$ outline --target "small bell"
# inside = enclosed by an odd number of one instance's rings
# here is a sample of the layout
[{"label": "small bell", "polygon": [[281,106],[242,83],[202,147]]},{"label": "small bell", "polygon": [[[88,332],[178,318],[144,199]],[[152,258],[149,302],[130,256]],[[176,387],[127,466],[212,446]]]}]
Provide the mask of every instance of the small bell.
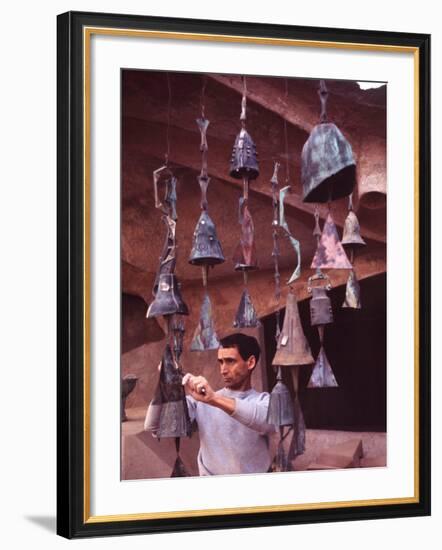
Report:
[{"label": "small bell", "polygon": [[287,296],[286,308],[283,327],[278,339],[277,350],[272,363],[274,365],[288,366],[313,364],[314,360],[311,353],[310,347],[304,333],[301,322],[297,301],[294,294],[291,291]]},{"label": "small bell", "polygon": [[329,213],[325,222],[320,239],[319,238],[317,249],[311,265],[311,269],[352,269],[352,266],[339,239],[338,233],[335,225],[330,213]]},{"label": "small bell", "polygon": [[360,292],[360,286],[355,273],[353,269],[349,275],[346,286],[346,290],[345,299],[341,307],[344,308],[361,309]]},{"label": "small bell", "polygon": [[322,123],[314,127],[307,141],[303,147],[301,157],[301,179],[303,186],[303,202],[323,203],[347,196],[352,192],[356,182],[356,164],[353,156],[352,147],[335,124],[331,123]]},{"label": "small bell", "polygon": [[345,221],[343,231],[343,237],[341,243],[344,246],[365,246],[366,244],[362,238],[360,232],[360,225],[357,217],[353,210],[350,210]]},{"label": "small bell", "polygon": [[125,410],[126,400],[129,395],[134,389],[138,381],[138,377],[134,375],[130,374],[125,376],[122,380],[121,387],[121,421],[126,421],[127,419]]},{"label": "small bell", "polygon": [[294,409],[292,399],[289,391],[286,385],[282,381],[281,368],[278,367],[277,381],[270,395],[267,417],[267,423],[277,427],[286,426],[291,426],[294,422]]},{"label": "small bell", "polygon": [[159,268],[156,275],[152,292],[154,298],[158,290],[159,279],[161,274],[173,274],[176,266],[176,255],[177,251],[176,240],[176,222],[167,216],[163,216],[162,219],[166,226],[166,235],[159,261],[160,259]]},{"label": "small bell", "polygon": [[171,476],[171,478],[178,477],[188,477],[189,475],[186,470],[183,462],[181,458],[179,453],[180,447],[180,439],[176,437],[175,443],[177,456]]},{"label": "small bell", "polygon": [[146,317],[148,318],[160,316],[178,314],[185,315],[189,315],[188,307],[184,302],[181,295],[178,280],[174,274],[160,274],[158,280],[158,288],[154,299],[147,311]]},{"label": "small bell", "polygon": [[241,235],[240,243],[238,245],[234,253],[233,260],[235,264],[234,270],[250,270],[257,269],[257,264],[256,251],[254,239],[254,226],[252,217],[248,208],[247,201],[242,198],[240,200],[240,213]]},{"label": "small bell", "polygon": [[214,326],[212,315],[212,308],[210,298],[206,292],[202,303],[199,322],[194,334],[190,348],[191,351],[201,351],[218,349],[220,344]]},{"label": "small bell", "polygon": [[293,425],[294,427],[294,431],[290,445],[288,453],[288,460],[291,461],[297,457],[305,452],[306,427],[304,417],[299,400],[297,394],[294,401],[294,414],[295,420]]},{"label": "small bell", "polygon": [[321,343],[321,347],[309,381],[307,387],[310,388],[316,388],[337,387],[338,385],[324,350],[324,349]]},{"label": "small bell", "polygon": [[236,179],[241,179],[245,178],[249,180],[253,180],[257,178],[259,174],[259,168],[257,156],[256,146],[248,132],[243,127],[236,138],[232,153],[230,165],[230,176]]},{"label": "small bell", "polygon": [[276,454],[271,466],[271,472],[287,472],[292,471],[291,462],[290,464],[289,456],[285,453],[284,446],[284,436],[281,436],[278,445]]},{"label": "small bell", "polygon": [[326,287],[314,287],[311,289],[312,295],[310,302],[310,307],[311,325],[314,326],[324,326],[322,325],[333,323],[333,313],[330,299],[327,295],[326,291]]},{"label": "small bell", "polygon": [[188,411],[184,389],[182,385],[182,374],[180,368],[175,362],[173,358],[170,346],[166,345],[161,364],[160,377],[159,385],[161,394],[162,405],[158,429],[156,433],[157,438],[170,437],[176,437],[191,436],[191,423]]},{"label": "small bell", "polygon": [[213,265],[221,263],[225,261],[220,243],[217,237],[215,225],[208,214],[206,210],[203,210],[196,226],[193,237],[192,249],[190,254],[189,263],[193,265]]},{"label": "small bell", "polygon": [[248,290],[244,288],[241,298],[239,306],[237,311],[233,325],[236,328],[254,328],[259,327],[261,323],[258,318],[250,296]]},{"label": "small bell", "polygon": [[180,456],[177,456],[171,476],[171,478],[178,477],[188,477],[189,475],[187,472]]}]

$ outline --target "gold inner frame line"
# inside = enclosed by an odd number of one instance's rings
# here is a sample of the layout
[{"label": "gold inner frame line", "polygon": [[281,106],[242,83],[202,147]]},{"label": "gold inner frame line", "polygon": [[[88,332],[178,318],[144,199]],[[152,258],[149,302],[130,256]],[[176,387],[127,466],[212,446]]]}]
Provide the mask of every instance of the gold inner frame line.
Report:
[{"label": "gold inner frame line", "polygon": [[[83,277],[84,291],[83,314],[84,328],[84,407],[83,411],[84,429],[84,488],[83,510],[84,523],[94,523],[173,518],[202,517],[206,516],[236,514],[327,509],[332,508],[402,504],[410,504],[419,502],[419,334],[419,237],[418,233],[419,223],[419,49],[415,47],[304,40],[197,33],[140,30],[132,29],[117,29],[105,27],[83,27],[83,46],[84,140],[83,159],[84,179],[83,183],[84,241],[84,270]],[[91,81],[90,66],[90,43],[92,34],[131,37],[241,43],[264,45],[338,49],[363,51],[399,53],[412,53],[414,62],[414,222],[415,229],[414,254],[414,428],[414,495],[410,497],[364,500],[243,507],[111,515],[107,516],[91,516],[90,509],[91,484],[90,478],[90,305],[90,158],[90,87]]]}]

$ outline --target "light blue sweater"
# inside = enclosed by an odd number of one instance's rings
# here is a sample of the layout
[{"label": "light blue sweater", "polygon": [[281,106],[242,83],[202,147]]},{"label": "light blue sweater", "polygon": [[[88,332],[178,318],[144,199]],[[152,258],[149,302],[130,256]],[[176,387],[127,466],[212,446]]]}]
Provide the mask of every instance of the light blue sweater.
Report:
[{"label": "light blue sweater", "polygon": [[224,388],[215,393],[223,396],[235,399],[235,412],[230,415],[218,408],[195,400],[191,396],[187,396],[188,407],[191,420],[195,420],[198,426],[200,441],[200,447],[198,455],[198,464],[200,476],[211,475],[254,473],[267,472],[271,462],[268,434],[274,431],[274,426],[266,423],[269,400],[269,393],[260,393],[253,389],[245,391],[236,391]]}]

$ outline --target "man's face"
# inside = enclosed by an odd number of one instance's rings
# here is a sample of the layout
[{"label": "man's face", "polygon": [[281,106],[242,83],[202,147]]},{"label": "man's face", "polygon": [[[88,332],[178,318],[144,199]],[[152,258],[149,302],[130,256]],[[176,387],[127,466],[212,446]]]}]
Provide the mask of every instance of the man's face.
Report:
[{"label": "man's face", "polygon": [[249,385],[251,373],[255,365],[255,358],[252,356],[246,360],[243,360],[236,347],[230,348],[220,348],[218,351],[218,361],[221,375],[223,378],[224,384],[227,388],[241,391],[249,388]]}]

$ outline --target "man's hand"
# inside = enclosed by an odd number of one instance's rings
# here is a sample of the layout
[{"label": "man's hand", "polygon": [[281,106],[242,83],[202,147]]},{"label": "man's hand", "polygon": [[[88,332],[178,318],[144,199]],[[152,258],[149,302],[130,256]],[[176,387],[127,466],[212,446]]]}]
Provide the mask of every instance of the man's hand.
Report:
[{"label": "man's hand", "polygon": [[189,393],[195,400],[210,404],[211,404],[214,398],[215,393],[208,382],[204,377],[200,376],[194,376],[190,373],[186,373],[183,378],[182,383],[187,389]]},{"label": "man's hand", "polygon": [[219,408],[231,416],[235,410],[235,399],[228,397],[224,397],[214,392],[207,380],[201,376],[194,376],[188,372],[183,378],[182,383],[187,389],[191,396],[196,400],[210,405]]}]

